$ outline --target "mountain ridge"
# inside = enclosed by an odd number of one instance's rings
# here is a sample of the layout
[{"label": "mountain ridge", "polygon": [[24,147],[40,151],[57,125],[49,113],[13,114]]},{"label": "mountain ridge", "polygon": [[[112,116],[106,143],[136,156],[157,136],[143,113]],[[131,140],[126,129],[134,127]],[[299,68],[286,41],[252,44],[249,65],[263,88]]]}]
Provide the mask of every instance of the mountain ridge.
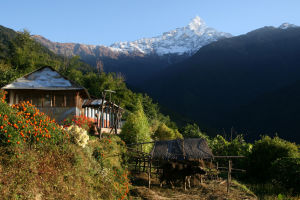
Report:
[{"label": "mountain ridge", "polygon": [[65,48],[65,52],[60,51],[59,49],[62,49],[63,45],[67,45],[66,48],[70,48],[72,46],[78,46],[83,49],[85,49],[87,54],[94,55],[93,51],[97,51],[97,49],[104,49],[107,51],[111,51],[115,54],[119,55],[120,54],[129,55],[131,54],[141,56],[153,54],[156,54],[161,56],[167,54],[177,54],[181,55],[186,53],[190,55],[194,53],[200,48],[205,45],[223,38],[231,37],[232,35],[228,33],[219,32],[212,28],[208,27],[204,21],[200,17],[196,16],[187,26],[181,28],[177,28],[173,30],[166,32],[159,36],[148,38],[142,38],[134,41],[116,42],[109,46],[99,45],[89,45],[77,43],[63,43],[53,42],[41,36],[37,35],[33,35],[32,37],[42,44],[46,46],[51,50],[55,52],[60,54],[65,53],[67,56],[72,56],[77,55],[75,51],[72,54],[70,50],[66,49]]},{"label": "mountain ridge", "polygon": [[228,33],[220,32],[212,28],[208,27],[204,21],[199,16],[195,16],[187,26],[181,28],[177,28],[171,31],[165,32],[160,36],[149,38],[144,38],[130,42],[123,42],[115,43],[110,46],[120,51],[126,50],[129,52],[133,52],[138,51],[142,53],[149,54],[154,53],[159,55],[170,54],[177,54],[181,55],[185,53],[192,54],[199,50],[203,46],[217,40],[224,38],[232,37],[232,35]]},{"label": "mountain ridge", "polygon": [[[74,43],[63,43],[53,42],[41,36],[33,35],[32,38],[53,52],[65,56],[80,56],[81,60],[95,67],[100,66],[104,72],[110,72],[121,73],[126,80],[127,83],[136,87],[169,65],[182,61],[192,55],[199,48],[218,39],[224,39],[223,35],[227,33],[218,32],[211,28],[208,28],[203,20],[196,16],[186,27],[176,29],[172,31],[166,32],[160,37],[144,39],[133,41],[137,44],[130,49],[131,42],[127,42],[123,50],[119,48],[100,45],[89,45]],[[160,54],[156,52],[155,48],[163,49],[167,45],[174,48],[164,54]],[[178,50],[177,41],[181,41],[181,46],[184,51],[177,52],[172,50]],[[150,47],[147,51],[141,51],[135,48],[138,45],[145,45],[137,48],[142,48]],[[217,36],[213,37],[215,32]],[[212,33],[212,37],[208,35]]]}]

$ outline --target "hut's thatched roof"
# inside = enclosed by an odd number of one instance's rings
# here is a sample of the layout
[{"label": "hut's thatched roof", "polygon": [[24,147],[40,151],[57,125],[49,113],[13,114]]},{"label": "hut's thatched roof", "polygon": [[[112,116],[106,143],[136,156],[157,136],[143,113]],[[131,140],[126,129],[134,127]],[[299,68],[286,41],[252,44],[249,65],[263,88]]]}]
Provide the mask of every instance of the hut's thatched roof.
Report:
[{"label": "hut's thatched roof", "polygon": [[167,160],[187,160],[206,159],[213,158],[213,155],[211,149],[209,148],[205,139],[197,138],[189,138],[183,140],[177,139],[179,140],[157,141],[155,143],[153,149],[151,153],[152,158]]}]

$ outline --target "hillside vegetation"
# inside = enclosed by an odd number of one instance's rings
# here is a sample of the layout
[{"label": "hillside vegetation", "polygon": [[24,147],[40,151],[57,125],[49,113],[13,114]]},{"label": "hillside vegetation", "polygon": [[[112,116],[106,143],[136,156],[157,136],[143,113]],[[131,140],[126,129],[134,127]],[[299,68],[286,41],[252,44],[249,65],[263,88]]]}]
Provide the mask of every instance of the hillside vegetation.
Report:
[{"label": "hillside vegetation", "polygon": [[[129,181],[127,177],[126,165],[122,158],[126,152],[124,144],[118,136],[108,137],[101,140],[87,136],[84,146],[76,140],[76,132],[71,129],[65,129],[56,123],[47,116],[40,112],[33,106],[28,103],[24,102],[10,107],[4,100],[5,98],[2,90],[0,106],[0,172],[0,193],[2,199],[122,199],[126,198],[129,191]],[[83,129],[78,128],[81,135]]]}]

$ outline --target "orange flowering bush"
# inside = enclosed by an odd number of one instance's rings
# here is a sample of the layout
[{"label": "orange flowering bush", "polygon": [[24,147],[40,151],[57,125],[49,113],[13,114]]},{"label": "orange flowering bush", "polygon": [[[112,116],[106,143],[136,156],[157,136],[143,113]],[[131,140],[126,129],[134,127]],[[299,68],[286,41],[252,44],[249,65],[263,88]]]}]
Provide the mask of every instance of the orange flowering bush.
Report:
[{"label": "orange flowering bush", "polygon": [[63,127],[68,127],[74,125],[76,125],[88,131],[91,127],[93,123],[93,121],[89,118],[88,118],[85,116],[74,116],[71,118],[65,119],[63,122]]},{"label": "orange flowering bush", "polygon": [[33,145],[41,145],[45,143],[57,144],[63,142],[65,138],[69,138],[67,132],[60,128],[60,127],[56,122],[46,115],[38,110],[37,108],[28,102],[21,102],[17,104],[10,106],[5,102],[5,92],[0,90],[0,99],[1,97],[0,106],[0,145],[4,146],[13,145],[17,145],[21,146],[28,145],[31,147]]}]

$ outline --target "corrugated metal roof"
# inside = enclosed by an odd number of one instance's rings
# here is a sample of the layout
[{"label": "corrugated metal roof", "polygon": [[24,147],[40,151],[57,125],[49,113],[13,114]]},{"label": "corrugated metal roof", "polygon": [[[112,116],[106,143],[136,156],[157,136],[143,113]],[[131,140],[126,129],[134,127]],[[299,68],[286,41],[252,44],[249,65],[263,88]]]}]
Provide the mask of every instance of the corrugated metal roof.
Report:
[{"label": "corrugated metal roof", "polygon": [[19,78],[13,82],[1,88],[4,89],[31,89],[50,90],[80,90],[85,89],[85,88],[78,85],[64,77],[52,68],[50,67],[43,67],[20,78]]},{"label": "corrugated metal roof", "polygon": [[[97,108],[101,106],[102,104],[102,99],[85,99],[82,106],[83,108],[86,107],[93,107]],[[108,101],[104,100],[104,105],[110,105],[112,104]],[[122,111],[124,109],[120,107],[116,104],[114,104],[115,107],[119,107]]]}]

